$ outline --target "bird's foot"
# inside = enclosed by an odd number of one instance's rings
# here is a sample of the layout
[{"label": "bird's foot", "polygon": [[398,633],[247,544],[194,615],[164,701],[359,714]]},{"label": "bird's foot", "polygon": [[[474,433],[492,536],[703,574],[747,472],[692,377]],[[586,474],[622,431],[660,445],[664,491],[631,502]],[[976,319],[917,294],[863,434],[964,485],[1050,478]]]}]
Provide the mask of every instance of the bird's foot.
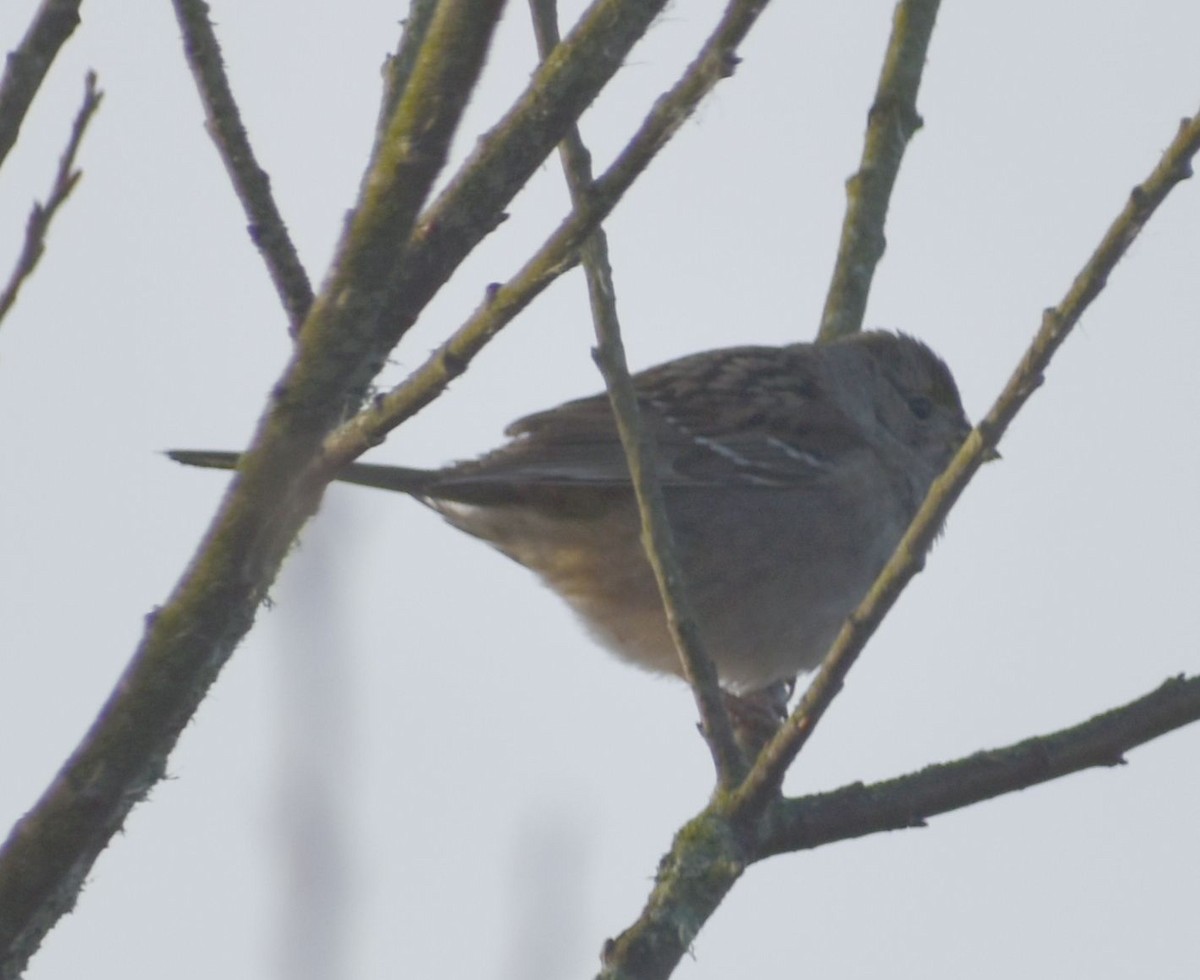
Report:
[{"label": "bird's foot", "polygon": [[777,682],[764,688],[739,696],[724,691],[724,702],[734,730],[735,738],[747,759],[753,760],[779,730],[788,715],[788,703],[795,687],[795,678]]}]

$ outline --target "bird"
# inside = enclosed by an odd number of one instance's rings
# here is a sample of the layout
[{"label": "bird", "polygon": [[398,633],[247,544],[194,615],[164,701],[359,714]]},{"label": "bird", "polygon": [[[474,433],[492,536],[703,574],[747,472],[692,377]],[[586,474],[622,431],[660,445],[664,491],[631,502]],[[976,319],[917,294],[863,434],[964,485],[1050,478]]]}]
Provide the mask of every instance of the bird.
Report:
[{"label": "bird", "polygon": [[[954,378],[945,363],[923,342],[907,334],[873,329],[831,341],[772,346],[738,346],[686,355],[633,375],[641,417],[656,446],[654,464],[701,639],[724,689],[737,698],[776,688],[817,665],[894,550],[928,491],[971,430]],[[638,506],[608,397],[603,392],[521,418],[504,430],[509,441],[480,457],[436,469],[357,463],[345,467],[337,480],[404,493],[439,513],[452,526],[483,541],[531,571],[570,606],[598,641],[626,661],[655,673],[684,676],[653,573],[643,550]],[[167,454],[181,463],[225,469],[237,468],[238,453],[174,449]]]}]

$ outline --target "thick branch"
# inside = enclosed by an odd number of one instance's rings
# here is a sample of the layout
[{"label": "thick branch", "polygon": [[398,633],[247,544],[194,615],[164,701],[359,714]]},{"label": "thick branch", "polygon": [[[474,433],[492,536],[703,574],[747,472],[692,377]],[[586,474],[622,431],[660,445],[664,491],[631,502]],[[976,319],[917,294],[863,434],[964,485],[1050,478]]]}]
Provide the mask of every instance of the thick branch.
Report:
[{"label": "thick branch", "polygon": [[900,0],[894,14],[893,29],[871,111],[859,170],[847,183],[847,206],[838,253],[821,321],[819,339],[828,341],[861,330],[874,271],[886,248],[884,229],[889,202],[905,149],[922,122],[916,108],[916,99],[940,0]]},{"label": "thick branch", "polygon": [[82,138],[93,115],[99,106],[104,94],[96,88],[96,75],[90,71],[86,76],[84,100],[76,115],[67,145],[60,159],[53,184],[45,204],[35,204],[28,219],[23,247],[8,282],[0,295],[0,325],[16,300],[22,285],[34,271],[45,249],[46,236],[54,216],[72,192],[82,175],[81,171],[75,169],[75,161]]},{"label": "thick branch", "polygon": [[479,310],[402,383],[378,398],[329,438],[322,470],[331,474],[383,441],[386,434],[428,405],[457,377],[464,373],[473,358],[491,339],[560,276],[576,265],[582,244],[616,206],[624,194],[690,116],[707,93],[732,72],[737,49],[765,4],[765,0],[732,4],[699,53],[670,91],[660,97],[615,162],[595,181],[582,209],[575,209],[526,264],[506,283],[490,287]]},{"label": "thick branch", "polygon": [[388,141],[334,274],[332,294],[314,306],[295,358],[259,431],[259,453],[250,455],[241,478],[234,483],[201,550],[166,606],[150,619],[145,638],[87,735],[33,809],[19,822],[0,853],[0,977],[15,977],[58,917],[72,906],[86,873],[131,809],[162,776],[168,753],[234,647],[247,630],[295,534],[319,502],[322,485],[295,478],[341,412],[342,404],[297,402],[295,392],[306,371],[341,373],[340,384],[331,379],[334,391],[345,391],[359,360],[312,366],[311,359],[326,354],[315,341],[342,330],[350,335],[368,330],[383,308],[379,276],[386,273],[396,242],[407,238],[418,209],[445,157],[449,141],[479,73],[503,0],[443,0],[424,52],[391,126]]},{"label": "thick branch", "polygon": [[[166,757],[212,681],[248,628],[295,534],[317,506],[327,475],[308,469],[329,429],[359,402],[390,346],[408,325],[397,309],[414,315],[479,238],[498,222],[502,208],[612,74],[665,0],[602,0],[538,75],[503,128],[490,136],[423,220],[416,238],[408,230],[446,154],[447,143],[476,79],[502,0],[442,0],[374,165],[326,286],[307,317],[291,362],[273,391],[271,404],[205,540],[167,604],[149,621],[145,638],[91,729],[58,776],[0,850],[0,977],[15,976],[57,918],[70,907],[90,866],[132,808],[163,775]],[[480,168],[486,164],[502,171],[492,180]],[[410,246],[403,262],[397,258],[406,241]]]},{"label": "thick branch", "polygon": [[[569,125],[578,118],[621,65],[629,51],[665,5],[667,0],[596,0],[553,55],[538,71],[516,104],[486,136],[437,200],[425,211],[403,257],[398,279],[388,300],[383,345],[389,351],[415,321],[417,316],[470,250],[506,217],[503,209],[557,145]],[[365,379],[354,395],[360,398],[367,384]]]}]

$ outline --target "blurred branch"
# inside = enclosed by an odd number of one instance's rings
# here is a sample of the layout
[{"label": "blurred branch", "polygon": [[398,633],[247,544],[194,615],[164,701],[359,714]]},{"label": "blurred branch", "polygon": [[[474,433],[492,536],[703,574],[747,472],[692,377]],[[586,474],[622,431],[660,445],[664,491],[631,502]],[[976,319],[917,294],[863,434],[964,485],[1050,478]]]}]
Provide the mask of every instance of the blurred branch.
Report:
[{"label": "blurred branch", "polygon": [[[638,401],[622,342],[606,233],[599,224],[580,249],[597,341],[594,357],[606,382],[616,424],[626,457],[641,519],[643,545],[658,586],[667,622],[699,711],[703,732],[713,754],[719,786],[728,789],[743,777],[747,764],[734,738],[733,729],[722,699],[717,671],[702,642],[675,543],[655,465],[657,450],[651,433],[641,422]],[[577,125],[571,125],[560,145],[560,156],[574,209],[584,211],[594,183],[590,156]],[[529,0],[541,59],[548,59],[560,40],[555,0]]]},{"label": "blurred branch", "polygon": [[0,295],[0,325],[16,300],[22,285],[35,269],[45,249],[46,236],[53,217],[72,192],[82,175],[81,171],[74,169],[78,149],[89,122],[102,101],[103,95],[96,87],[95,72],[88,72],[85,78],[85,94],[83,102],[75,117],[67,145],[60,159],[52,187],[44,205],[35,203],[27,223],[23,247],[8,282]]},{"label": "blurred branch", "polygon": [[860,169],[847,181],[847,205],[838,252],[818,335],[820,340],[830,340],[861,330],[873,274],[886,246],[884,230],[889,201],[907,144],[922,122],[916,108],[916,99],[940,0],[901,0],[895,9],[892,33],[869,117]]},{"label": "blurred branch", "polygon": [[313,302],[313,290],[272,194],[269,175],[258,165],[226,75],[220,47],[208,15],[208,5],[202,0],[172,0],[183,38],[184,51],[206,113],[206,127],[217,148],[249,223],[248,232],[263,258],[289,320],[289,332],[295,337]]},{"label": "blurred branch", "polygon": [[1045,312],[1041,328],[993,406],[933,486],[901,542],[865,598],[845,624],[802,698],[781,731],[762,753],[739,793],[738,807],[761,808],[777,792],[788,767],[810,735],[871,635],[923,564],[923,560],[949,512],[981,464],[991,456],[1011,421],[1040,385],[1050,361],[1155,210],[1178,183],[1192,175],[1191,160],[1200,149],[1200,114],[1181,123],[1179,132],[1150,176],[1132,192],[1128,201],[1057,307]]},{"label": "blurred branch", "polygon": [[645,911],[632,927],[607,946],[599,980],[662,980],[669,975],[720,902],[749,864],[782,853],[808,849],[877,832],[923,826],[925,818],[1053,780],[1087,768],[1122,764],[1124,752],[1200,719],[1200,677],[1172,679],[1150,694],[1074,727],[926,769],[871,786],[853,784],[834,791],[790,800],[776,799],[762,819],[750,818],[719,798],[683,828],[659,866],[655,886]]},{"label": "blurred branch", "polygon": [[0,164],[1,166],[18,137],[21,126],[32,102],[58,52],[79,23],[80,0],[43,0],[29,28],[16,49],[9,53],[3,76],[0,80]]},{"label": "blurred branch", "polygon": [[[678,82],[658,100],[619,156],[593,184],[581,211],[577,206],[527,263],[507,283],[490,286],[479,309],[400,384],[381,396],[338,429],[327,441],[321,471],[330,474],[383,441],[387,434],[433,401],[453,380],[463,374],[476,354],[555,280],[576,265],[583,242],[613,210],[620,199],[713,88],[731,74],[737,60],[735,52],[765,5],[765,0],[732,4]],[[550,60],[561,58],[561,46]]]},{"label": "blurred branch", "polygon": [[346,656],[351,635],[345,575],[340,574],[341,560],[354,546],[358,526],[348,506],[328,508],[305,538],[303,559],[294,563],[279,585],[280,615],[274,618],[278,636],[274,645],[277,747],[271,770],[274,793],[271,842],[275,847],[279,925],[274,976],[280,980],[340,980],[354,975],[349,965],[354,923],[355,834],[350,816],[358,754],[354,741],[355,704],[352,694],[353,657]]}]

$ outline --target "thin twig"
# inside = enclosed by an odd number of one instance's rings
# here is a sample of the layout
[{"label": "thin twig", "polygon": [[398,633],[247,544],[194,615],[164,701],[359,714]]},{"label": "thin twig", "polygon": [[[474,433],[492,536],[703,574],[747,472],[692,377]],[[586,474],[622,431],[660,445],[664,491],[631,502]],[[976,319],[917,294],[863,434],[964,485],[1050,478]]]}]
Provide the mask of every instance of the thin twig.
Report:
[{"label": "thin twig", "polygon": [[[581,248],[581,257],[587,283],[597,343],[594,356],[606,382],[620,439],[624,448],[641,519],[643,545],[658,586],[667,622],[699,710],[704,735],[713,755],[719,787],[727,789],[737,784],[746,771],[746,761],[736,742],[728,713],[724,705],[716,669],[704,647],[684,577],[656,470],[657,449],[651,432],[641,423],[638,401],[622,342],[606,233],[599,225]],[[593,183],[590,156],[577,125],[570,126],[559,148],[573,207],[584,211]],[[545,61],[560,41],[555,0],[529,0],[540,56]]]},{"label": "thin twig", "polygon": [[845,624],[803,697],[775,739],[765,748],[743,786],[737,792],[736,807],[758,810],[777,792],[786,771],[824,713],[865,644],[923,562],[923,558],[953,506],[980,465],[989,457],[1018,411],[1042,382],[1043,374],[1052,357],[1093,300],[1134,239],[1174,186],[1191,175],[1191,160],[1200,149],[1200,114],[1182,122],[1176,137],[1146,181],[1134,189],[1128,201],[1058,306],[1045,312],[1041,327],[995,404],[931,488],[916,517],[864,600]]},{"label": "thin twig", "polygon": [[8,55],[3,76],[0,80],[0,166],[15,143],[31,104],[59,50],[78,25],[81,0],[43,0],[19,45]]},{"label": "thin twig", "polygon": [[75,117],[67,145],[60,159],[53,184],[45,204],[35,203],[27,222],[23,247],[8,282],[0,295],[0,325],[16,300],[23,284],[34,271],[46,247],[46,236],[55,214],[70,195],[82,175],[75,167],[75,161],[80,144],[89,122],[102,101],[103,93],[96,88],[96,74],[89,71],[85,77],[85,93],[83,102]]},{"label": "thin twig", "polygon": [[290,333],[295,336],[313,304],[313,290],[271,191],[269,175],[258,165],[225,71],[221,50],[208,15],[208,5],[202,0],[172,0],[183,38],[184,48],[206,115],[206,127],[219,153],[247,218],[250,237],[260,252],[288,317]]},{"label": "thin twig", "polygon": [[940,0],[902,0],[896,7],[890,40],[869,119],[860,168],[847,183],[847,205],[838,252],[818,335],[824,342],[861,330],[873,274],[885,248],[884,226],[890,197],[907,144],[922,123],[915,103]]},{"label": "thin twig", "polygon": [[380,396],[327,439],[322,471],[334,475],[340,468],[383,441],[387,434],[433,401],[456,378],[463,374],[472,360],[490,340],[559,277],[577,264],[581,245],[615,207],[623,195],[690,116],[706,95],[723,79],[729,77],[737,60],[735,52],[765,6],[766,0],[738,0],[730,5],[696,57],[669,92],[660,97],[614,163],[595,181],[582,209],[576,208],[516,274],[505,283],[490,286],[481,307],[400,384]]}]

